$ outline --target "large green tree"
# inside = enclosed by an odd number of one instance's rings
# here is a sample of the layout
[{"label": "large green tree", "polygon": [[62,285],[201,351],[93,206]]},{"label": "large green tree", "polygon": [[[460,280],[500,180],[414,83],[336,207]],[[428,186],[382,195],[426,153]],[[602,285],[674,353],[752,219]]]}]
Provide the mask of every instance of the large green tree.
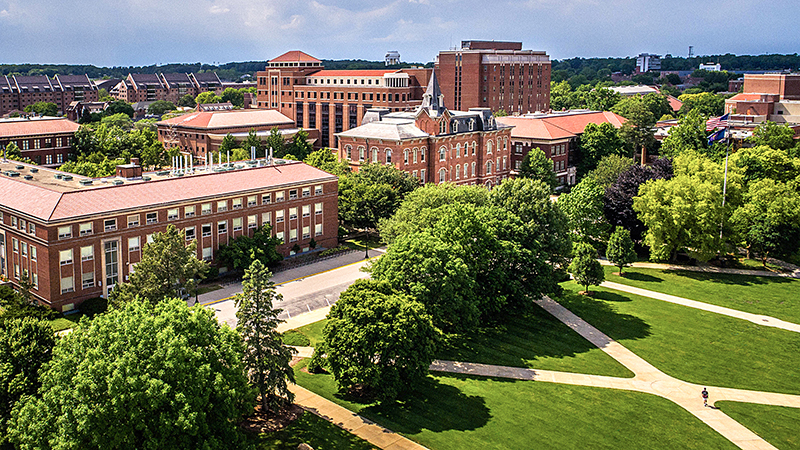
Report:
[{"label": "large green tree", "polygon": [[243,142],[242,147],[247,151],[249,155],[252,150],[255,149],[256,157],[261,158],[265,156],[265,149],[264,144],[261,139],[257,135],[257,133],[254,128],[250,128],[247,139]]},{"label": "large green tree", "polygon": [[529,178],[541,181],[550,187],[552,191],[558,184],[553,167],[553,161],[538,147],[531,149],[523,158],[517,175],[522,178]]},{"label": "large green tree", "polygon": [[597,252],[590,244],[582,242],[577,242],[574,248],[574,257],[568,268],[568,270],[578,284],[585,287],[585,292],[589,294],[589,286],[593,285],[596,286],[604,281],[604,272],[600,263],[597,259]]},{"label": "large green tree", "polygon": [[709,92],[701,92],[703,93],[683,94],[677,98],[683,103],[680,110],[680,115],[685,115],[692,110],[697,110],[701,115],[706,117],[713,116],[718,116],[722,115],[725,101],[723,97],[717,95]]},{"label": "large green tree", "polygon": [[53,117],[58,116],[58,106],[54,103],[41,101],[35,103],[31,105],[27,105],[24,109],[24,111],[29,113],[32,112],[42,116],[51,116]]},{"label": "large green tree", "polygon": [[662,141],[661,154],[665,156],[674,157],[687,150],[692,150],[698,152],[705,153],[708,141],[705,129],[706,123],[705,118],[698,109],[692,109],[678,120],[678,125],[670,128],[668,136]]},{"label": "large green tree", "polygon": [[612,110],[616,113],[621,115],[627,119],[619,131],[620,137],[627,143],[629,155],[635,155],[640,154],[643,148],[650,152],[656,145],[653,128],[656,122],[656,117],[647,105],[641,97],[633,96],[624,99],[617,104]]},{"label": "large green tree", "polygon": [[349,165],[344,161],[339,160],[335,153],[336,149],[325,148],[321,148],[309,154],[304,160],[305,163],[335,175],[340,176],[350,173]]},{"label": "large green tree", "polygon": [[800,175],[800,157],[794,157],[786,150],[777,149],[762,145],[756,147],[742,148],[730,156],[729,166],[733,169],[738,169],[743,176],[746,183],[768,178],[773,180],[786,182],[794,179]]},{"label": "large green tree", "polygon": [[[751,136],[747,141],[754,146],[766,146],[778,150],[789,150],[796,146],[796,142],[794,138],[795,133],[793,129],[783,124],[778,124],[770,120],[758,125]],[[796,151],[794,156],[800,156]]]},{"label": "large green tree", "polygon": [[223,139],[217,152],[224,157],[222,158],[226,158],[227,152],[232,151],[236,148],[239,148],[239,146],[232,134],[228,133]]},{"label": "large green tree", "polygon": [[285,139],[278,128],[276,126],[270,130],[270,133],[266,140],[265,148],[266,148],[268,153],[271,148],[274,159],[275,158],[282,158],[288,153],[288,149],[286,145]]},{"label": "large green tree", "polygon": [[179,99],[178,106],[183,107],[195,107],[197,103],[196,102],[194,97],[191,94],[187,94],[185,95]]},{"label": "large green tree", "polygon": [[0,448],[5,448],[9,445],[8,436],[8,426],[14,405],[24,396],[36,396],[40,385],[39,374],[40,368],[51,359],[53,348],[55,344],[55,336],[52,328],[48,322],[27,317],[4,321],[0,321]]},{"label": "large green tree", "polygon": [[313,148],[307,139],[309,139],[308,132],[300,128],[297,133],[295,133],[286,149],[286,152],[291,154],[301,161],[308,157],[313,152]]},{"label": "large green tree", "polygon": [[243,363],[251,384],[258,390],[262,412],[277,408],[286,403],[293,401],[294,395],[288,389],[287,380],[294,383],[294,373],[290,363],[295,349],[284,346],[277,326],[284,321],[277,319],[282,310],[273,308],[273,302],[282,300],[282,296],[276,293],[275,284],[270,279],[272,275],[260,261],[255,260],[245,272],[242,284],[243,291],[235,296],[234,300],[237,310],[237,330],[244,340],[245,348]]},{"label": "large green tree", "polygon": [[138,298],[154,305],[173,297],[180,297],[181,288],[191,291],[204,276],[208,269],[208,264],[196,257],[196,239],[187,245],[183,231],[170,224],[164,232],[154,233],[153,242],[144,245],[140,262],[136,264],[136,269],[130,276],[130,282],[122,283],[114,290],[114,301],[118,303]]},{"label": "large green tree", "polygon": [[407,194],[411,192],[419,186],[419,180],[393,166],[375,163],[361,165],[359,172],[349,174],[340,177],[339,186],[339,219],[346,226],[364,229],[372,229],[376,228],[380,220],[391,217]]},{"label": "large green tree", "polygon": [[109,102],[106,108],[103,112],[103,116],[111,116],[116,114],[123,113],[127,115],[128,117],[133,118],[134,112],[133,107],[128,103],[122,100],[116,100]]},{"label": "large green tree", "polygon": [[157,115],[159,116],[164,114],[165,112],[175,110],[176,106],[171,102],[164,100],[157,100],[151,104],[148,108],[148,114]]},{"label": "large green tree", "polygon": [[282,243],[280,240],[272,235],[272,227],[266,223],[263,227],[255,231],[252,237],[245,235],[240,236],[231,241],[228,245],[221,246],[218,252],[218,259],[229,267],[235,270],[243,270],[248,268],[252,262],[257,260],[264,266],[271,266],[282,260],[283,256],[277,251],[277,246]]},{"label": "large green tree", "polygon": [[598,163],[596,168],[588,173],[585,177],[592,179],[605,190],[611,185],[616,182],[620,175],[622,173],[631,167],[634,163],[633,159],[623,156],[612,154],[601,159]]},{"label": "large green tree", "polygon": [[423,305],[407,295],[396,292],[387,283],[370,280],[358,280],[342,293],[339,300],[331,309],[323,334],[323,343],[328,365],[341,390],[346,391],[358,386],[381,400],[392,400],[400,393],[411,389],[427,376],[429,367],[434,357],[440,337]]},{"label": "large green tree", "polygon": [[242,92],[238,89],[229,87],[222,92],[221,99],[222,102],[229,102],[237,107],[243,107],[244,103],[244,97]]},{"label": "large green tree", "polygon": [[202,104],[221,103],[222,101],[221,97],[217,96],[214,92],[202,92],[196,96],[195,100],[196,104]]},{"label": "large green tree", "polygon": [[603,201],[604,189],[594,179],[586,177],[580,182],[568,193],[560,195],[557,203],[560,209],[564,212],[568,219],[570,233],[573,240],[592,244],[596,248],[603,248],[608,238],[611,228],[604,216],[604,205]]},{"label": "large green tree", "polygon": [[51,360],[41,371],[39,397],[25,397],[14,409],[10,437],[20,450],[97,448],[134,449],[235,449],[242,440],[236,422],[252,409],[254,396],[247,382],[242,361],[244,346],[240,336],[225,325],[220,325],[211,310],[198,306],[190,308],[179,300],[164,301],[153,308],[141,302],[133,302],[81,323],[57,342]]},{"label": "large green tree", "polygon": [[602,159],[608,156],[614,155],[623,156],[627,153],[625,147],[625,143],[620,136],[618,131],[611,123],[603,123],[599,124],[589,123],[585,128],[580,138],[579,152],[580,151],[579,175],[582,176],[592,170],[594,170]]},{"label": "large green tree", "polygon": [[622,227],[618,226],[611,236],[608,243],[607,250],[607,256],[608,260],[619,268],[620,275],[622,275],[624,267],[636,261],[637,256],[634,249],[634,244],[631,238],[630,231]]}]

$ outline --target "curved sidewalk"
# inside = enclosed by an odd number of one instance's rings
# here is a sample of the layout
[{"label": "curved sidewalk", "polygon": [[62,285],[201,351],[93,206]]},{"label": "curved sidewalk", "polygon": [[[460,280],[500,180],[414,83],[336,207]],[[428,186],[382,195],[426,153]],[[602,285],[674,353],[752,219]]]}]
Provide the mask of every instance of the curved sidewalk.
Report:
[{"label": "curved sidewalk", "polygon": [[[626,267],[653,269],[672,270],[679,270],[710,273],[723,273],[740,275],[793,278],[800,278],[800,270],[796,270],[790,273],[777,273],[768,271],[745,269],[723,268],[708,266],[694,266],[676,265],[660,263],[640,262],[635,262]],[[601,258],[597,260],[603,265],[618,267],[606,259]]]},{"label": "curved sidewalk", "polygon": [[655,299],[728,316],[749,321],[758,325],[767,326],[800,333],[800,324],[785,321],[769,316],[749,313],[733,309],[661,293],[631,286],[618,283],[605,281],[600,284],[600,286],[641,296]]}]

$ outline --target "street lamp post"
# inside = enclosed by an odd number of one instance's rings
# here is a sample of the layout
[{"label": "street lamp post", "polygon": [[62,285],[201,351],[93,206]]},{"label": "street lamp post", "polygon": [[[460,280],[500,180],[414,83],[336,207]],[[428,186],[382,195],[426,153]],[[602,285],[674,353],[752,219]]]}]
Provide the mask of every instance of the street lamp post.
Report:
[{"label": "street lamp post", "polygon": [[368,242],[367,237],[368,239],[368,233],[365,232],[365,238],[364,242],[365,252],[365,259],[368,259],[369,257],[368,251],[369,249]]}]

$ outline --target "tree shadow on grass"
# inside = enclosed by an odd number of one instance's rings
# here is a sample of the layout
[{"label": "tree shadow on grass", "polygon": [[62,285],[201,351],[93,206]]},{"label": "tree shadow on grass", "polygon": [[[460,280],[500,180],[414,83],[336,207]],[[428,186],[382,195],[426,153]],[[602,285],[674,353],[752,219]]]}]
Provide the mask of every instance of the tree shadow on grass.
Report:
[{"label": "tree shadow on grass", "polygon": [[698,281],[709,281],[715,283],[730,285],[747,286],[757,285],[778,284],[792,283],[796,281],[794,279],[783,277],[759,276],[755,275],[744,275],[721,273],[712,273],[677,270],[671,270],[668,272],[678,276],[683,277]]},{"label": "tree shadow on grass", "polygon": [[619,302],[630,302],[631,300],[630,298],[620,294],[614,292],[606,291],[591,291],[591,298],[600,299],[608,301]]},{"label": "tree shadow on grass", "polygon": [[[618,297],[625,297],[624,295],[602,291],[595,292],[595,298],[591,298],[566,290],[562,296],[556,299],[559,303],[616,341],[624,340],[641,339],[651,336],[650,325],[637,316],[617,312],[612,305],[599,300],[620,301]],[[624,301],[632,301],[627,296]]]},{"label": "tree shadow on grass", "polygon": [[[451,430],[462,431],[474,430],[485,426],[492,417],[483,397],[467,395],[456,387],[441,383],[432,377],[427,377],[423,382],[416,386],[415,390],[400,397],[397,401],[380,403],[360,410],[361,415],[394,431],[406,434],[416,434],[424,430],[439,432]],[[437,377],[446,377],[466,380],[467,376],[437,374]]]},{"label": "tree shadow on grass", "polygon": [[[627,271],[623,273],[623,278],[637,281],[648,282],[663,282],[664,280],[660,278],[647,274],[631,271]],[[607,281],[614,281],[614,279],[610,279],[612,280]]]}]

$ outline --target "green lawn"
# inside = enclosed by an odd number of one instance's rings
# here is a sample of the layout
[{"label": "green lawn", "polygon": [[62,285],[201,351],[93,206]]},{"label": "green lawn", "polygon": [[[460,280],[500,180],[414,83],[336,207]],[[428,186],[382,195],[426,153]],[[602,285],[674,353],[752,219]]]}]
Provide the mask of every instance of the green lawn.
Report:
[{"label": "green lawn", "polygon": [[797,300],[800,292],[800,280],[779,277],[751,276],[683,271],[672,271],[655,269],[625,268],[623,277],[611,274],[619,269],[615,267],[604,266],[607,281],[623,284],[686,298],[751,313],[767,315],[791,322],[800,323],[800,304]]},{"label": "green lawn", "polygon": [[786,407],[724,401],[725,402],[716,402],[715,406],[719,407],[722,411],[749,429],[780,450],[800,449],[800,409]]},{"label": "green lawn", "polygon": [[259,450],[273,450],[296,449],[300,443],[307,443],[316,450],[334,450],[343,449],[368,450],[376,448],[367,442],[319,417],[306,411],[302,416],[283,429],[273,433],[264,433],[253,439],[253,448]]},{"label": "green lawn", "polygon": [[541,308],[536,305],[530,313],[506,317],[496,324],[469,334],[462,335],[453,340],[450,346],[437,355],[438,359],[562,371],[621,377],[634,377],[633,373]]},{"label": "green lawn", "polygon": [[756,325],[750,322],[683,306],[602,288],[591,287],[595,297],[591,298],[575,293],[584,289],[573,282],[561,283],[566,292],[558,301],[567,308],[667,374],[688,382],[736,388],[800,394],[800,371],[796,370],[797,356],[800,352],[800,333]]},{"label": "green lawn", "polygon": [[64,330],[73,328],[77,325],[80,319],[85,316],[81,313],[77,313],[64,316],[60,315],[60,316],[54,319],[50,320],[50,323],[56,333]]},{"label": "green lawn", "polygon": [[[319,321],[291,330],[303,336],[301,337],[293,337],[291,338],[297,342],[303,342],[307,341],[308,343],[303,345],[315,347],[322,339],[323,328],[327,322],[327,318]],[[287,332],[283,335],[292,334]],[[288,344],[291,345],[300,345],[298,344]]]},{"label": "green lawn", "polygon": [[330,375],[312,375],[300,370],[306,364],[302,361],[296,368],[296,376],[299,384],[392,430],[400,433],[434,450],[461,449],[553,448],[564,449],[606,448],[611,449],[671,449],[676,448],[731,449],[735,446],[680,407],[665,399],[647,394],[599,388],[443,374],[429,377],[414,393],[401,401],[387,405],[361,404],[347,401],[336,394],[335,382]]}]

